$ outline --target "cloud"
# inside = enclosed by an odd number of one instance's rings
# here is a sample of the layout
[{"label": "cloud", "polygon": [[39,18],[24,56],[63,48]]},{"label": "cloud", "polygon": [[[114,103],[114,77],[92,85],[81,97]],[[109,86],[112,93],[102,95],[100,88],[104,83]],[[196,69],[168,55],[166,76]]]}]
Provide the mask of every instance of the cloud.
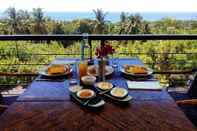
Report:
[{"label": "cloud", "polygon": [[40,7],[44,9],[44,11],[92,11],[92,10],[97,8],[101,8],[106,11],[116,11],[137,12],[197,12],[197,9],[195,5],[197,5],[197,0],[0,0],[0,10],[4,10],[9,7],[14,7],[18,9],[22,9],[31,10],[34,8]]}]

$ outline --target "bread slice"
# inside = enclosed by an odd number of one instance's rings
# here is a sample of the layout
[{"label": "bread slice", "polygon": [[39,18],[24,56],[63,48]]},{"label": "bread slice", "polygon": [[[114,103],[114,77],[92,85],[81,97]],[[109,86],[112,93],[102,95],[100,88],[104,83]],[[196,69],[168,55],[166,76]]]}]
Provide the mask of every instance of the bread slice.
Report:
[{"label": "bread slice", "polygon": [[143,67],[144,66],[131,65],[127,65],[125,66],[124,67],[125,71],[129,73],[138,74],[147,74],[148,72],[147,68]]},{"label": "bread slice", "polygon": [[49,67],[48,70],[48,74],[62,74],[66,72],[66,69],[64,65],[53,65]]}]

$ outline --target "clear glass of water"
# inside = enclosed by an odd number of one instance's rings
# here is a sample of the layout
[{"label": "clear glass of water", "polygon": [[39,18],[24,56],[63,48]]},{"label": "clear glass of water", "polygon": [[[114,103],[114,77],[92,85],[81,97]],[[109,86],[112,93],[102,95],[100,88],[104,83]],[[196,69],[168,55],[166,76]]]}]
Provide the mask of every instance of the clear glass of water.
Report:
[{"label": "clear glass of water", "polygon": [[112,56],[112,67],[114,68],[118,68],[118,59],[119,61],[118,57],[117,57],[113,55]]},{"label": "clear glass of water", "polygon": [[119,62],[119,58],[114,56],[112,56],[112,61],[111,66],[114,68],[115,74],[118,73],[119,69],[119,64],[118,66]]},{"label": "clear glass of water", "polygon": [[70,87],[71,86],[79,84],[78,83],[77,79],[70,79],[69,82]]},{"label": "clear glass of water", "polygon": [[112,67],[114,68],[118,68],[118,58],[116,57],[112,59]]},{"label": "clear glass of water", "polygon": [[73,75],[71,79],[69,81],[69,85],[74,85],[78,84],[78,79],[77,81],[78,77],[78,61],[77,60],[71,64],[72,66],[73,71]]}]

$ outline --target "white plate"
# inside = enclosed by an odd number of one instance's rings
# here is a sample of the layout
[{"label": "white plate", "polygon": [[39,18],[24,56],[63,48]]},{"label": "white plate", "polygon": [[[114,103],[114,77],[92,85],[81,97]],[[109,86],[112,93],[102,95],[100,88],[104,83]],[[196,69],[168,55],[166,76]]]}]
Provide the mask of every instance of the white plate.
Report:
[{"label": "white plate", "polygon": [[[111,66],[106,65],[106,67],[107,73],[106,71],[105,76],[111,75],[114,71],[113,67]],[[95,68],[98,68],[98,66],[96,65],[91,65],[92,66],[88,66],[88,70],[87,74],[89,75],[98,76],[98,69],[97,69],[96,69],[96,74],[92,74],[88,71],[91,69],[96,67],[95,66],[97,67]]]},{"label": "white plate", "polygon": [[126,72],[122,66],[120,70],[120,71],[125,74],[128,75],[141,77],[145,77],[153,74],[153,70],[149,68],[146,67],[148,71],[147,74],[140,74],[134,73]]},{"label": "white plate", "polygon": [[37,72],[41,75],[48,76],[49,77],[53,77],[64,76],[70,74],[73,70],[71,66],[70,71],[71,72],[67,72],[59,74],[48,74],[48,71],[47,71],[50,66],[45,66],[47,67],[44,67],[40,70]]}]

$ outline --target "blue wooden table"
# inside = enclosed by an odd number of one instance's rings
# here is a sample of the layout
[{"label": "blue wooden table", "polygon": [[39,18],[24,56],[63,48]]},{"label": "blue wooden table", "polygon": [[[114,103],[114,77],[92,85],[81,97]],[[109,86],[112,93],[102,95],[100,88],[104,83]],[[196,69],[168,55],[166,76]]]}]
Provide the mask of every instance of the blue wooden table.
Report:
[{"label": "blue wooden table", "polygon": [[[17,101],[6,110],[0,117],[0,130],[13,131],[18,131],[25,130],[32,131],[36,130],[40,131],[49,130],[81,131],[133,131],[171,131],[169,130],[178,131],[195,131],[196,129],[183,113],[177,106],[173,100],[168,94],[165,90],[154,91],[150,90],[129,90],[129,93],[134,99],[125,105],[118,105],[110,101],[106,101],[104,107],[100,110],[95,111],[89,110],[74,103],[70,100],[70,96],[68,90],[69,80],[74,78],[78,78],[77,74],[74,69],[73,74],[68,77],[64,77],[62,81],[58,79],[50,81],[34,81],[30,84],[25,92],[19,97]],[[127,85],[126,80],[119,72],[114,73],[116,74],[108,78],[108,80],[117,85],[128,89]],[[139,59],[135,58],[130,58],[128,59],[119,59],[119,66],[126,64],[135,64],[144,65]],[[72,62],[77,59],[65,59],[62,58],[58,61],[68,62]]]}]

